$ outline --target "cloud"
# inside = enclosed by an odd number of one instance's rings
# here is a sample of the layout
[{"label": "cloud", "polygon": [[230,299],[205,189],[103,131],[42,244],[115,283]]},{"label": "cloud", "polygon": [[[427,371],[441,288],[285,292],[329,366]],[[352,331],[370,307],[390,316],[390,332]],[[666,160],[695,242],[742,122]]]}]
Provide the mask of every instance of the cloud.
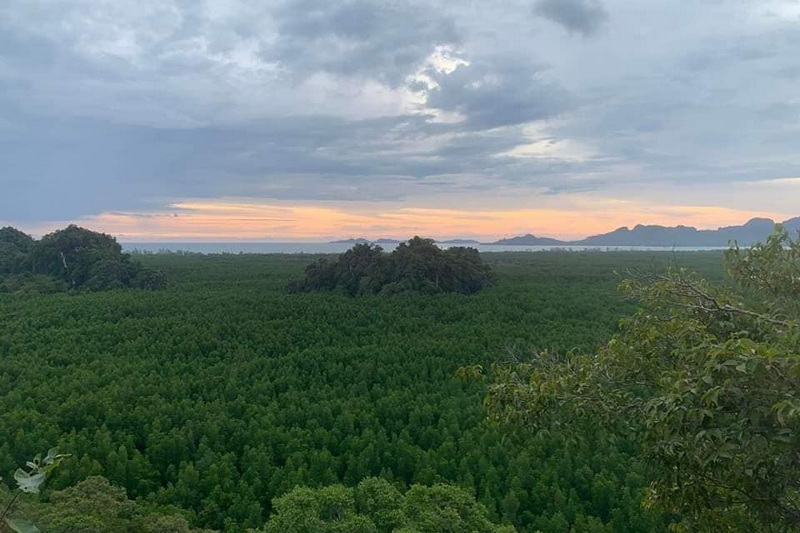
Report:
[{"label": "cloud", "polygon": [[[93,0],[68,0],[44,9],[38,2],[13,1],[0,6],[0,49],[4,50],[0,79],[17,87],[16,106],[33,114],[74,117],[88,117],[122,123],[166,127],[192,127],[288,115],[328,115],[361,118],[402,114],[408,106],[403,92],[385,84],[377,73],[384,67],[377,65],[356,80],[343,78],[317,64],[293,63],[263,56],[262,52],[271,42],[308,42],[309,36],[281,36],[273,6],[236,0],[193,2],[178,0],[143,0],[139,2],[97,2]],[[378,48],[389,54],[393,48],[391,39]],[[340,57],[350,57],[356,51],[349,51]]]},{"label": "cloud", "polygon": [[385,2],[378,0],[347,0],[343,2],[331,2],[327,0],[305,0],[298,2],[288,2],[276,12],[278,35],[273,42],[263,45],[262,54],[266,59],[277,61],[300,79],[321,70],[336,75],[366,77],[397,86],[417,70],[438,46],[458,44],[461,40],[452,19],[440,11],[430,9],[426,4],[402,1]]},{"label": "cloud", "polygon": [[602,3],[598,0],[537,0],[532,8],[535,14],[560,25],[570,32],[580,33],[585,36],[595,35],[602,27],[608,18],[608,14]]},{"label": "cloud", "polygon": [[428,91],[426,103],[428,107],[461,115],[469,126],[476,129],[482,129],[527,123],[532,121],[548,119],[556,116],[568,107],[569,98],[565,91],[555,83],[546,79],[540,69],[523,61],[512,61],[505,59],[492,61],[485,59],[458,67],[450,73],[434,72],[429,73],[437,85]]},{"label": "cloud", "polygon": [[13,143],[2,141],[4,133],[0,127],[0,151],[5,165],[0,178],[0,212],[6,220],[63,219],[110,210],[146,209],[180,196],[205,197],[248,196],[290,201],[399,201],[422,197],[438,198],[479,188],[501,195],[503,189],[518,186],[522,174],[528,183],[546,182],[535,186],[547,188],[547,178],[539,167],[553,169],[549,164],[496,156],[527,141],[518,129],[475,134],[452,125],[429,123],[426,117],[412,115],[353,121],[334,117],[292,117],[213,127],[175,128],[115,124],[83,119],[52,121],[22,116],[9,126],[5,135],[13,136]]}]

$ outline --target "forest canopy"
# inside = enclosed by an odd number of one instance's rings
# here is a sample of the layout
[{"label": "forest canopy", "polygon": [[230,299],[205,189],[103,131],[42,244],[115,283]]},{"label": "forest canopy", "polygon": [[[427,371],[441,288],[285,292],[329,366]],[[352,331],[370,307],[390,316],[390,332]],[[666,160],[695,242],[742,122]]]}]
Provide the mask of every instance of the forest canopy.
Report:
[{"label": "forest canopy", "polygon": [[109,235],[71,225],[65,228],[46,235],[37,241],[30,236],[12,227],[0,228],[0,292],[62,292],[70,290],[98,291],[119,288],[159,289],[165,287],[165,279],[162,273],[145,267],[125,253],[115,238]]},{"label": "forest canopy", "polygon": [[[93,476],[104,476],[112,486],[122,488],[141,512],[175,506],[192,527],[235,533],[262,528],[277,514],[273,501],[301,485],[312,489],[340,484],[354,489],[364,478],[381,477],[405,495],[412,485],[452,484],[468,492],[486,509],[491,523],[512,525],[521,533],[667,533],[661,516],[641,508],[646,465],[639,459],[635,444],[597,438],[594,424],[579,425],[586,438],[571,443],[559,429],[532,435],[485,423],[482,384],[454,379],[457,368],[476,363],[486,366],[502,358],[508,345],[547,347],[555,351],[591,352],[607,342],[621,317],[633,311],[633,303],[615,293],[615,271],[668,263],[674,254],[525,252],[482,254],[498,276],[498,285],[475,295],[448,294],[351,297],[329,291],[298,295],[285,294],[286,282],[301,276],[309,257],[290,254],[154,254],[137,257],[145,266],[168,273],[170,291],[121,290],[48,295],[0,295],[0,486],[13,483],[16,468],[52,445],[70,456],[48,482],[41,503]],[[721,276],[720,252],[677,253],[707,276]],[[12,516],[31,519],[45,532],[59,533],[54,521],[22,508]],[[187,533],[163,527],[146,533]],[[98,527],[95,532],[137,531]]]},{"label": "forest canopy", "polygon": [[353,296],[363,294],[411,292],[428,294],[449,293],[474,294],[493,283],[493,275],[489,266],[484,263],[476,249],[464,247],[454,247],[443,250],[430,239],[415,237],[401,244],[390,253],[385,253],[381,247],[368,244],[357,244],[334,261],[323,258],[306,267],[304,279],[291,281],[286,288],[291,293],[322,291],[335,291]]},{"label": "forest canopy", "polygon": [[12,507],[14,514],[26,517],[12,522],[16,527],[9,528],[9,523],[2,523],[6,528],[0,531],[18,531],[35,533],[41,530],[50,533],[205,533],[215,533],[211,530],[192,528],[184,517],[185,513],[173,507],[156,508],[143,502],[137,502],[129,498],[124,488],[110,484],[106,478],[99,476],[91,476],[63,490],[49,491],[46,501],[32,496],[18,500],[16,507],[8,506],[13,497],[0,485],[0,501],[5,509]]}]

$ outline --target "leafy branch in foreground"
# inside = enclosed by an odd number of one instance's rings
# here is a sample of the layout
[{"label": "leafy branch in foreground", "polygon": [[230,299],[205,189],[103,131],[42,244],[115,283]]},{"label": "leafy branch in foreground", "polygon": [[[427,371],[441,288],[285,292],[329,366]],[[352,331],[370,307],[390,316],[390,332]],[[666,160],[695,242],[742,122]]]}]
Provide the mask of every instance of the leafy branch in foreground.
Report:
[{"label": "leafy branch in foreground", "polygon": [[[672,527],[677,531],[754,532],[774,533],[800,530],[800,306],[800,244],[780,228],[764,243],[745,250],[733,247],[725,256],[733,284],[719,288],[683,270],[622,283],[622,291],[640,300],[642,308],[621,323],[621,330],[599,353],[588,355],[536,353],[529,360],[493,366],[486,402],[490,416],[497,421],[536,430],[577,418],[589,419],[619,434],[636,437],[650,465],[651,483],[644,504],[680,517]],[[481,368],[465,369],[464,374],[481,374]]]},{"label": "leafy branch in foreground", "polygon": [[26,463],[27,470],[19,468],[15,471],[14,478],[19,489],[5,506],[0,514],[0,526],[17,533],[36,533],[40,530],[31,522],[25,519],[7,517],[22,492],[37,494],[48,476],[70,454],[59,454],[57,448],[51,448],[43,459],[39,454],[33,460]]}]

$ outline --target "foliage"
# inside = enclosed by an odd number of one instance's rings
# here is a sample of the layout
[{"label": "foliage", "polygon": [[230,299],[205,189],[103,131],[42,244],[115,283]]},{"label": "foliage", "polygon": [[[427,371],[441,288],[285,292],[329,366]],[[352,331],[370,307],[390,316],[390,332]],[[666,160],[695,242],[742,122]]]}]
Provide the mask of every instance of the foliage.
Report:
[{"label": "foliage", "polygon": [[22,274],[10,275],[0,278],[0,293],[42,294],[51,294],[69,291],[69,286],[64,280],[58,279],[48,275],[34,274],[27,272]]},{"label": "foliage", "polygon": [[160,272],[142,267],[141,263],[132,260],[129,254],[122,253],[121,247],[113,237],[71,225],[66,228],[47,235],[37,241],[13,228],[0,228],[0,292],[23,292],[50,293],[71,290],[99,291],[125,287],[155,290],[165,287],[165,278]]},{"label": "foliage", "polygon": [[27,471],[21,468],[17,469],[14,474],[14,478],[18,485],[19,490],[28,493],[39,493],[40,489],[46,478],[69,454],[60,454],[55,447],[49,450],[47,455],[42,459],[41,455],[37,455],[33,460],[26,463]]},{"label": "foliage", "polygon": [[515,533],[515,528],[498,526],[489,521],[487,510],[463,489],[448,484],[437,484],[431,487],[415,484],[404,495],[384,479],[370,478],[360,482],[354,489],[339,485],[328,486],[319,489],[297,488],[278,498],[273,503],[274,513],[261,532],[266,533],[390,533],[394,532],[437,533],[444,531],[451,533]]},{"label": "foliage", "polygon": [[[483,257],[497,274],[497,284],[475,295],[447,294],[349,297],[331,292],[286,295],[285,282],[301,273],[310,257],[299,255],[150,255],[139,258],[148,268],[166,271],[174,282],[170,290],[87,292],[76,294],[0,294],[0,472],[8,481],[16,466],[51,442],[73,454],[69,468],[54,471],[48,491],[74,487],[88,477],[102,475],[144,509],[178,506],[191,525],[236,533],[263,526],[273,511],[271,501],[298,486],[357,485],[364,478],[381,477],[402,491],[415,484],[453,483],[475,495],[493,522],[513,524],[519,532],[664,533],[664,521],[658,514],[641,510],[645,469],[632,441],[608,442],[589,423],[532,435],[486,424],[482,385],[453,378],[459,366],[498,362],[509,346],[544,346],[555,352],[596,350],[614,333],[617,321],[635,307],[615,292],[615,269],[664,269],[673,257],[667,254],[613,253],[499,253]],[[720,253],[694,253],[674,257],[714,276],[722,276]],[[382,509],[389,498],[378,498],[370,505],[355,491],[356,504]]]},{"label": "foliage", "polygon": [[734,247],[725,255],[733,283],[718,285],[682,270],[623,283],[624,291],[639,298],[643,308],[622,323],[622,330],[598,354],[557,356],[543,352],[527,362],[496,366],[486,402],[494,419],[538,429],[585,419],[600,421],[620,435],[639,441],[651,469],[647,503],[652,507],[681,515],[677,531],[770,532],[800,531],[800,329],[800,245],[780,229],[766,243],[744,250]]},{"label": "foliage", "polygon": [[92,476],[65,490],[52,492],[48,502],[26,502],[22,507],[26,515],[31,517],[48,533],[212,533],[207,530],[199,530],[191,527],[185,518],[173,510],[150,510],[129,499],[124,489],[111,485],[104,477]]},{"label": "foliage", "polygon": [[430,239],[415,237],[405,243],[401,243],[390,254],[385,254],[381,247],[368,244],[357,244],[334,261],[323,258],[307,267],[304,279],[291,281],[287,287],[289,292],[296,293],[326,290],[334,290],[353,296],[360,294],[415,292],[428,294],[452,292],[466,294],[475,294],[492,283],[492,271],[482,260],[474,248],[455,247],[442,250]]},{"label": "foliage", "polygon": [[24,269],[28,253],[35,242],[30,236],[12,227],[4,227],[0,229],[0,276],[7,275]]}]

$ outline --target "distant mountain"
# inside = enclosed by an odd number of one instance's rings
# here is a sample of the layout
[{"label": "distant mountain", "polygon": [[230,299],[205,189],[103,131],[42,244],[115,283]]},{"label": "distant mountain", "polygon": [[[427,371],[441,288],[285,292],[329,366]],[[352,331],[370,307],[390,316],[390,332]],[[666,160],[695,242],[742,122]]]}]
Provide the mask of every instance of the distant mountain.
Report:
[{"label": "distant mountain", "polygon": [[530,234],[526,234],[526,235],[514,237],[513,238],[501,239],[495,242],[486,244],[495,245],[517,245],[540,246],[550,246],[571,244],[567,242],[555,239],[544,237],[540,237]]},{"label": "distant mountain", "polygon": [[[642,246],[665,247],[681,246],[714,247],[727,247],[732,240],[744,247],[763,241],[773,232],[776,222],[767,218],[754,218],[742,225],[721,227],[715,230],[699,230],[693,227],[683,226],[668,227],[657,225],[637,225],[632,229],[622,227],[608,233],[592,236],[578,241],[564,241],[543,237],[537,237],[530,234],[496,241],[488,244],[497,245],[540,245],[544,246],[571,245],[594,246]],[[800,216],[781,223],[795,238],[800,230]]]},{"label": "distant mountain", "polygon": [[331,241],[330,244],[369,244],[372,242],[363,238],[352,238],[348,239]]},{"label": "distant mountain", "polygon": [[722,227],[715,230],[699,230],[693,227],[684,226],[670,227],[654,225],[637,225],[632,229],[623,227],[608,233],[594,236],[571,243],[577,245],[624,246],[656,246],[660,247],[683,246],[726,247],[731,241],[736,241],[739,245],[748,246],[765,239],[774,231],[775,223],[772,219],[754,218],[743,225]]},{"label": "distant mountain", "polygon": [[[576,245],[581,246],[620,246],[624,247],[637,246],[670,247],[676,246],[685,247],[727,247],[731,241],[735,241],[741,246],[749,246],[757,242],[762,242],[774,231],[775,221],[767,218],[754,218],[742,225],[721,227],[715,230],[699,230],[693,227],[680,225],[672,227],[656,225],[637,225],[632,228],[622,227],[610,232],[575,241],[566,241],[529,234],[508,238],[485,244],[490,245],[550,246]],[[382,238],[373,241],[363,238],[352,238],[331,242],[337,244],[399,244],[399,240]],[[800,230],[800,215],[781,223],[796,239]],[[469,239],[451,239],[437,242],[448,245],[476,245],[482,243]]]},{"label": "distant mountain", "polygon": [[435,241],[440,244],[455,245],[476,245],[481,243],[477,240],[467,239],[451,239],[449,240]]},{"label": "distant mountain", "polygon": [[792,237],[797,237],[797,233],[800,232],[800,216],[791,219],[785,220],[782,224],[792,235]]},{"label": "distant mountain", "polygon": [[364,238],[351,238],[349,239],[331,241],[330,244],[353,244],[351,245],[360,244],[397,244],[401,242],[401,241],[394,239],[384,238],[380,238],[375,240],[371,240]]}]

